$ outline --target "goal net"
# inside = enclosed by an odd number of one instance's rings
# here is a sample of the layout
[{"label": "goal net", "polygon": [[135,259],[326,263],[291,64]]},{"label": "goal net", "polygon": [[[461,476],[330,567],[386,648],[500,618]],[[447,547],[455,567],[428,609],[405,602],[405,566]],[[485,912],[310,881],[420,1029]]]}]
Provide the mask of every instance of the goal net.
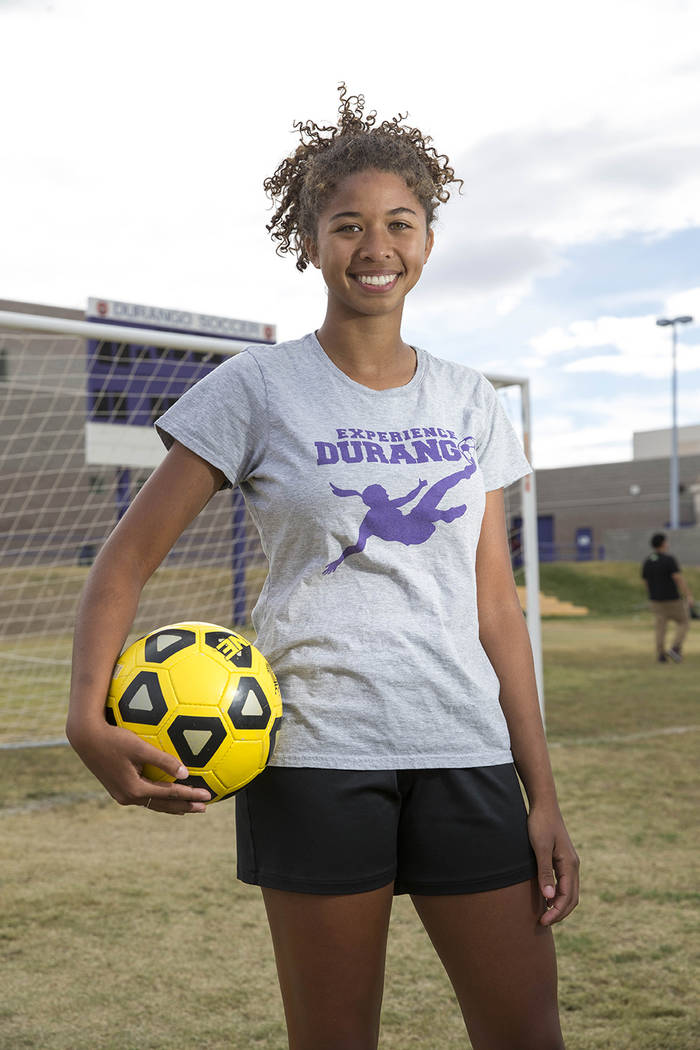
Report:
[{"label": "goal net", "polygon": [[[64,743],[73,623],[78,599],[95,555],[155,465],[152,422],[201,372],[201,366],[212,367],[226,354],[239,350],[243,342],[129,328],[129,332],[80,321],[0,312],[0,748]],[[250,614],[266,576],[267,564],[257,534],[238,490],[220,492],[186,531],[144,589],[131,639],[161,624],[196,618],[250,632]],[[526,501],[518,485],[511,488],[506,501],[514,524],[512,547],[518,562],[522,562],[527,529]],[[159,377],[159,385],[142,385],[134,406],[115,382],[126,368]],[[140,435],[130,422],[138,411]],[[533,630],[535,617],[531,608],[527,618]]]}]

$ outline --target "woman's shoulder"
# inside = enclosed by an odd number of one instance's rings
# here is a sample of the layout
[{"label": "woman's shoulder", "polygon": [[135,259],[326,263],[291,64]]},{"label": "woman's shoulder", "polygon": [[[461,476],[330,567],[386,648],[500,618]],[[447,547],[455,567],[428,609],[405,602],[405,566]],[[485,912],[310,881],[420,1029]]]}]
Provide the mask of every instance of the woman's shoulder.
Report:
[{"label": "woman's shoulder", "polygon": [[272,344],[250,344],[229,357],[213,371],[212,376],[218,383],[225,384],[246,382],[252,384],[265,380],[276,373],[285,373],[299,368],[302,360],[309,352],[309,335],[298,339]]},{"label": "woman's shoulder", "polygon": [[483,372],[465,363],[441,357],[427,350],[420,348],[425,357],[429,373],[438,381],[453,385],[462,392],[469,392],[479,399],[489,399],[494,392],[493,385]]},{"label": "woman's shoulder", "polygon": [[250,355],[259,362],[268,366],[274,366],[282,363],[290,358],[297,358],[301,356],[306,356],[312,352],[314,339],[313,333],[308,333],[299,338],[272,344],[250,344],[244,352]]},{"label": "woman's shoulder", "polygon": [[251,344],[235,356],[234,360],[240,360],[239,365],[233,367],[251,371],[257,370],[264,375],[294,371],[300,368],[304,360],[309,360],[313,355],[313,335],[310,333],[299,338],[272,344]]}]

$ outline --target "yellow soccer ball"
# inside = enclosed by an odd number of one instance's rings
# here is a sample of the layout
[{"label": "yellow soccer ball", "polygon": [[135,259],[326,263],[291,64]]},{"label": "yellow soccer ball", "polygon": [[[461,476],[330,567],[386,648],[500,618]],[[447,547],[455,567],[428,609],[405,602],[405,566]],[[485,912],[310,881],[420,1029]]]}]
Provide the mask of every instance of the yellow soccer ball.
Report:
[{"label": "yellow soccer ball", "polygon": [[[131,730],[150,743],[180,759],[190,773],[185,783],[210,790],[214,802],[230,796],[251,781],[268,764],[282,717],[282,705],[278,681],[264,656],[247,639],[227,628],[203,622],[183,622],[162,627],[133,643],[121,654],[114,669],[106,705],[106,717],[109,723]],[[150,764],[145,766],[142,774],[150,780],[172,782],[173,778]]]}]

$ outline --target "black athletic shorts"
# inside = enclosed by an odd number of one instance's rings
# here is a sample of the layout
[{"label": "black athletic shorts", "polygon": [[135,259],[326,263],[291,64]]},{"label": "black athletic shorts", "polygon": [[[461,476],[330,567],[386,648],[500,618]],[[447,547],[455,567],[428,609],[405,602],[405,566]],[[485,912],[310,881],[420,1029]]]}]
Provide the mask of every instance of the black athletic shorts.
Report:
[{"label": "black athletic shorts", "polygon": [[317,894],[344,894],[370,891],[394,882],[394,892],[435,895],[470,893],[500,888],[530,879],[537,871],[527,832],[526,809],[513,764],[478,768],[393,771],[354,771],[307,768],[269,767],[236,796],[238,876],[241,881],[270,888]]}]

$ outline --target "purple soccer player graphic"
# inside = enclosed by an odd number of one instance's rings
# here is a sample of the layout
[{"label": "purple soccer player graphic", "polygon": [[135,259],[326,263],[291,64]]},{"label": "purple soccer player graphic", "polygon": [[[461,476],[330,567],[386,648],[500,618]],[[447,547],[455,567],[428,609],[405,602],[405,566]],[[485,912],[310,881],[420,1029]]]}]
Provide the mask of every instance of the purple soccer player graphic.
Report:
[{"label": "purple soccer player graphic", "polygon": [[396,541],[407,546],[425,543],[435,531],[437,522],[451,522],[466,512],[466,503],[441,510],[438,505],[445,494],[462,480],[470,478],[478,466],[474,456],[475,441],[471,436],[463,439],[458,446],[467,463],[463,468],[434,483],[410,511],[403,513],[400,508],[412,501],[427,484],[426,480],[419,480],[418,484],[405,496],[391,499],[383,486],[376,484],[369,485],[362,491],[342,489],[330,482],[333,493],[339,497],[359,496],[369,509],[362,521],[356,542],[345,548],[337,559],[329,563],[324,570],[324,576],[333,573],[348,556],[364,551],[367,540],[373,536],[386,541]]}]

